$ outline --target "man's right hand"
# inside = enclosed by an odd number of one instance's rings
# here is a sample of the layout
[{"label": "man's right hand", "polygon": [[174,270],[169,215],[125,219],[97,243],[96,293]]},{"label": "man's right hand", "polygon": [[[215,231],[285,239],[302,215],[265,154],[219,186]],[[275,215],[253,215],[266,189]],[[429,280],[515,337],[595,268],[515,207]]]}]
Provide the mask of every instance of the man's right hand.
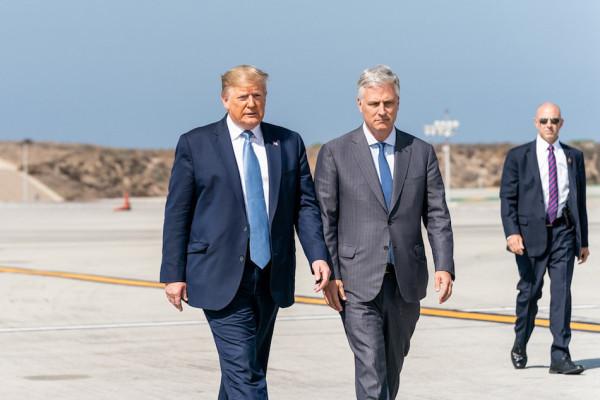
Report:
[{"label": "man's right hand", "polygon": [[328,282],[327,286],[323,289],[324,296],[327,303],[330,307],[339,312],[343,311],[343,307],[340,298],[345,301],[347,300],[343,286],[342,280],[335,279]]},{"label": "man's right hand", "polygon": [[509,250],[510,251],[515,254],[519,255],[523,255],[525,250],[522,237],[520,234],[514,234],[507,237],[507,246]]},{"label": "man's right hand", "polygon": [[175,307],[181,312],[183,308],[181,303],[182,299],[187,302],[188,298],[187,295],[186,282],[173,282],[165,285],[165,293],[168,300]]}]

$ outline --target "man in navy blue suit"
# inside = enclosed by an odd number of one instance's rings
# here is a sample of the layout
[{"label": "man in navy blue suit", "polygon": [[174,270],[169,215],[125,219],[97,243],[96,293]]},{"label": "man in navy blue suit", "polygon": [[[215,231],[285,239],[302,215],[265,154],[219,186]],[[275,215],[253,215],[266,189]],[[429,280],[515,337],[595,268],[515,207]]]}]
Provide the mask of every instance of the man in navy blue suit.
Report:
[{"label": "man in navy blue suit", "polygon": [[563,124],[560,108],[553,103],[544,103],[536,110],[535,123],[538,133],[536,140],[512,149],[507,155],[503,170],[500,194],[501,200],[501,214],[508,250],[515,254],[520,277],[516,305],[515,341],[510,354],[513,366],[518,369],[526,368],[527,360],[526,346],[534,327],[538,301],[541,297],[544,275],[547,270],[551,280],[550,295],[550,328],[553,338],[549,373],[578,374],[584,371],[583,366],[573,363],[569,352],[571,309],[571,284],[576,257],[581,265],[589,257],[588,240],[588,228],[586,206],[586,177],[582,152],[558,141],[559,132]]},{"label": "man in navy blue suit", "polygon": [[291,306],[294,301],[295,255],[295,228],[315,278],[315,292],[320,291],[329,280],[328,254],[323,237],[320,213],[302,139],[297,133],[281,127],[262,122],[265,110],[267,74],[254,66],[240,65],[223,74],[221,99],[228,114],[219,121],[190,131],[180,137],[176,150],[165,211],[163,239],[163,254],[160,277],[168,299],[177,309],[182,310],[182,299],[191,306],[203,309],[214,337],[219,356],[221,371],[221,384],[218,399],[267,399],[266,371],[272,335],[278,308]]}]

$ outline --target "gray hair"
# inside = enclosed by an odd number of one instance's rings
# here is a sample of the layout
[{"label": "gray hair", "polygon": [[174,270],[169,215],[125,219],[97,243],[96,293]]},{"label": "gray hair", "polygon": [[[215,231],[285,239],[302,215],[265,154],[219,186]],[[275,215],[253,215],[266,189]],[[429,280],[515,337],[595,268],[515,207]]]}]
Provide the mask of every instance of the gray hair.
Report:
[{"label": "gray hair", "polygon": [[362,99],[364,87],[378,86],[386,84],[393,84],[397,96],[400,96],[400,86],[398,77],[391,69],[391,68],[385,65],[377,65],[373,67],[365,69],[360,76],[357,83],[358,91],[358,97]]}]

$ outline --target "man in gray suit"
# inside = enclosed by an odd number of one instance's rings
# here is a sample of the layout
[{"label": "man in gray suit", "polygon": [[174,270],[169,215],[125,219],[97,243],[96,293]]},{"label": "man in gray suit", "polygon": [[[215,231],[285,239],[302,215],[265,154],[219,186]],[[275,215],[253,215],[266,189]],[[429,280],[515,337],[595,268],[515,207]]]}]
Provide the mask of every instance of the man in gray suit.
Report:
[{"label": "man in gray suit", "polygon": [[324,145],[319,154],[315,174],[317,196],[321,206],[325,238],[331,257],[334,275],[325,290],[325,299],[331,307],[340,312],[348,340],[355,357],[355,383],[357,399],[394,399],[398,391],[401,370],[420,311],[420,299],[425,297],[428,277],[426,257],[421,232],[421,220],[427,230],[435,264],[435,288],[439,293],[439,302],[443,303],[451,296],[454,273],[452,228],[436,156],[432,146],[394,127],[399,104],[399,79],[389,67],[380,65],[364,71],[359,79],[357,105],[364,118],[362,126]]}]

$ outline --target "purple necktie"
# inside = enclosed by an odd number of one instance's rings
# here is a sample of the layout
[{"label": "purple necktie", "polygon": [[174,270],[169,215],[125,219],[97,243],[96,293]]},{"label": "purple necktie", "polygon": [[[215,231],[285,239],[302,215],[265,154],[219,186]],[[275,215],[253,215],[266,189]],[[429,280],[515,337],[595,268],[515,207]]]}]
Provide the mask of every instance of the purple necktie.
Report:
[{"label": "purple necktie", "polygon": [[556,161],[554,153],[554,149],[553,145],[549,145],[548,150],[549,183],[549,193],[547,213],[547,218],[549,223],[551,224],[555,221],[557,217],[558,205],[558,189],[557,176]]}]

